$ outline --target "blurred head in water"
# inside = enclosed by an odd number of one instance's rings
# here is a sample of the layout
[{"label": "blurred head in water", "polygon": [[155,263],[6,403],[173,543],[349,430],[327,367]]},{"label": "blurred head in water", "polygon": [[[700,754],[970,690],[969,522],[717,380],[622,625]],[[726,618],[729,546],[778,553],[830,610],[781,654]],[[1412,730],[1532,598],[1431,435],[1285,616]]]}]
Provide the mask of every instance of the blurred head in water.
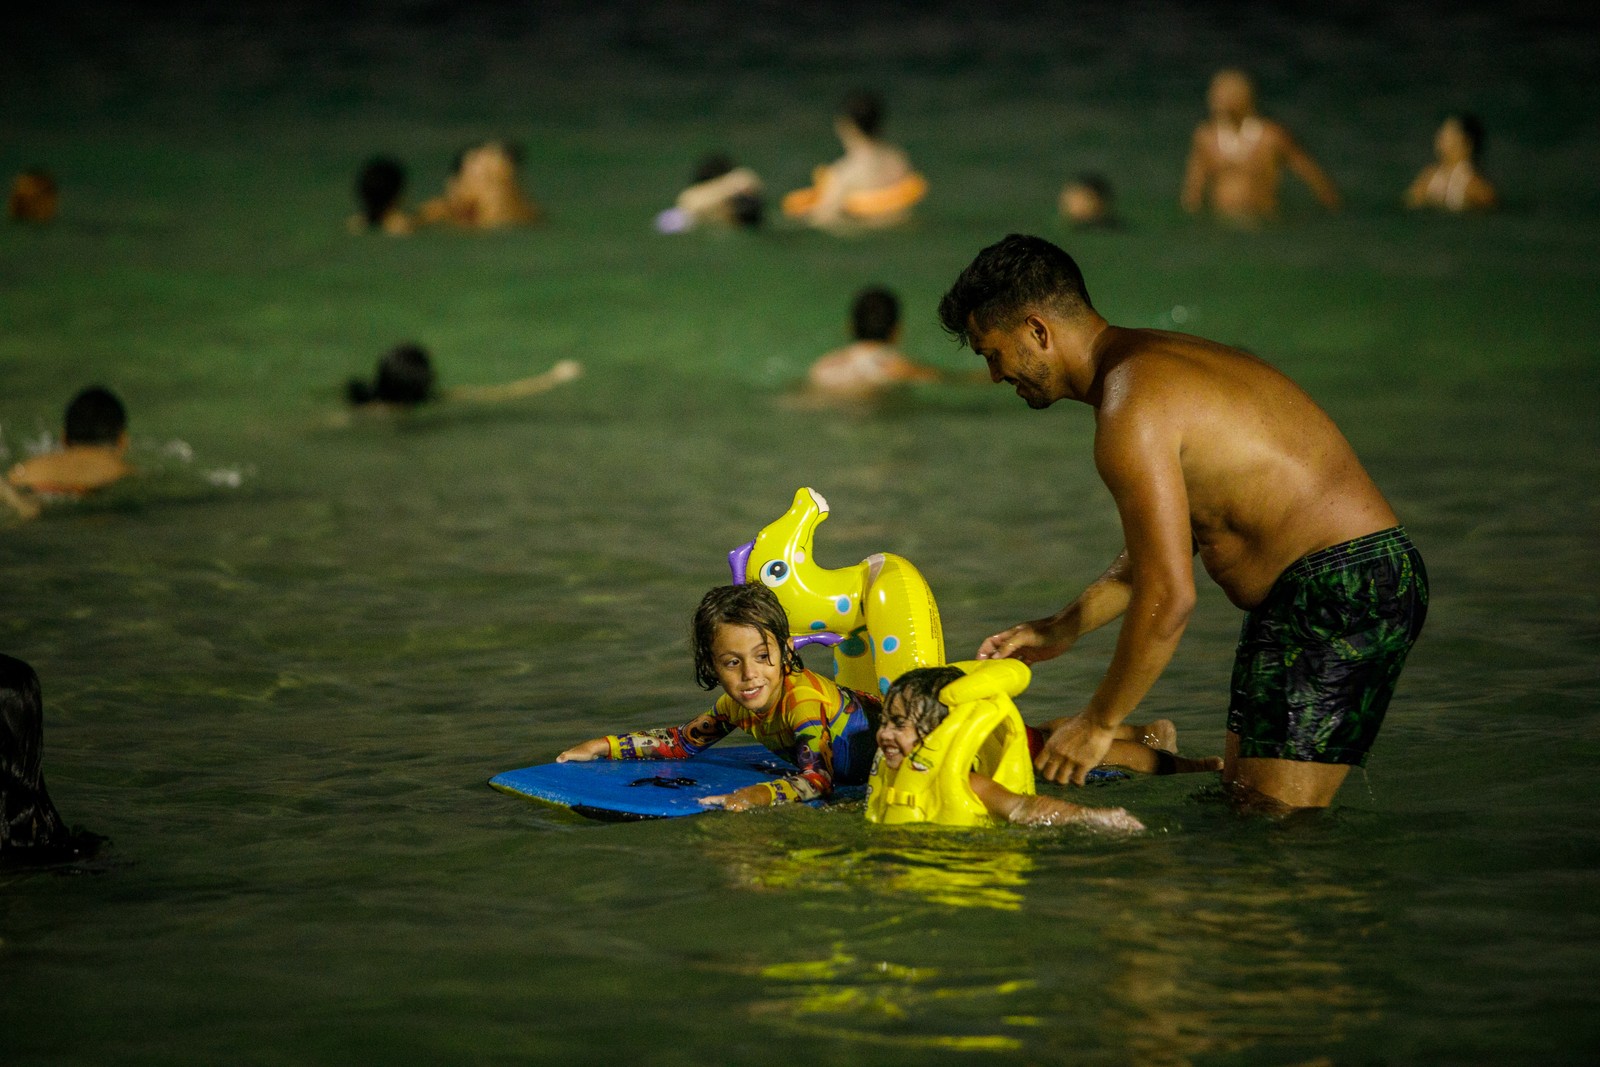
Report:
[{"label": "blurred head in water", "polygon": [[117,396],[103,386],[92,386],[82,390],[70,401],[66,409],[64,424],[64,444],[69,445],[114,445],[125,442],[127,423],[125,408]]},{"label": "blurred head in water", "polygon": [[1208,108],[1213,117],[1236,124],[1255,113],[1254,89],[1250,78],[1242,71],[1235,69],[1225,69],[1216,73],[1211,81],[1207,96]]},{"label": "blurred head in water", "polygon": [[1476,163],[1482,151],[1485,133],[1481,120],[1473,114],[1458,111],[1447,116],[1436,133],[1435,148],[1441,162],[1448,164],[1463,162]]},{"label": "blurred head in water", "polygon": [[362,215],[368,226],[375,228],[381,226],[387,214],[399,206],[405,183],[405,171],[399,162],[387,156],[378,156],[368,161],[359,174],[356,187],[356,192]]},{"label": "blurred head in water", "polygon": [[425,349],[413,343],[406,343],[395,347],[385,354],[378,363],[375,380],[371,384],[353,378],[347,384],[347,398],[351,404],[381,403],[411,406],[432,398],[434,386],[434,374],[430,359]]},{"label": "blurred head in water", "polygon": [[23,172],[15,178],[8,200],[8,215],[12,220],[20,222],[47,223],[55,217],[59,204],[59,192],[54,178],[41,168],[33,168]]},{"label": "blurred head in water", "polygon": [[854,300],[851,311],[851,326],[854,339],[861,341],[892,342],[899,329],[900,321],[900,308],[898,300],[892,291],[882,286],[870,286],[859,291]]},{"label": "blurred head in water", "polygon": [[1064,187],[1061,194],[1059,204],[1061,214],[1075,225],[1088,227],[1106,223],[1112,215],[1113,193],[1108,180],[1100,174],[1091,172],[1080,175]]},{"label": "blurred head in water", "polygon": [[868,138],[878,138],[883,128],[884,109],[882,98],[876,93],[865,90],[857,90],[850,93],[841,104],[836,121],[841,124],[847,124]]},{"label": "blurred head in water", "polygon": [[88,834],[78,841],[66,827],[47,793],[42,768],[42,701],[39,677],[28,663],[0,653],[0,861],[48,859],[69,859],[92,849],[98,839]]},{"label": "blurred head in water", "polygon": [[691,184],[699,184],[717,179],[731,172],[734,168],[734,163],[729,155],[719,152],[713,152],[705,155],[698,160],[693,171]]}]

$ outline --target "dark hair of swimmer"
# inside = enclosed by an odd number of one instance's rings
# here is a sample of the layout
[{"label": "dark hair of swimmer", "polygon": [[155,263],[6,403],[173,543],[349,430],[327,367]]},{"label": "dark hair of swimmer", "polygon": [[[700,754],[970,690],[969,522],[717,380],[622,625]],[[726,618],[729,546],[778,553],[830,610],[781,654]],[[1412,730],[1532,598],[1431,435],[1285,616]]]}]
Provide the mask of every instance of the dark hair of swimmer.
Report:
[{"label": "dark hair of swimmer", "polygon": [[903,674],[892,683],[885,694],[883,706],[886,713],[898,702],[897,712],[909,719],[919,740],[923,739],[945,720],[949,710],[939,699],[939,693],[948,685],[965,676],[960,668],[952,666],[914,668]]},{"label": "dark hair of swimmer", "polygon": [[741,228],[754,229],[761,225],[764,215],[764,204],[761,197],[754,193],[740,193],[730,198],[728,202],[732,221]]},{"label": "dark hair of swimmer", "polygon": [[1036,309],[1045,308],[1069,319],[1093,310],[1080,269],[1069,254],[1046,239],[1014,233],[982,250],[962,272],[938,305],[942,328],[962,344],[970,344],[969,323],[981,330],[1011,329]]},{"label": "dark hair of swimmer", "polygon": [[870,286],[859,291],[854,300],[851,311],[852,332],[855,339],[862,341],[889,341],[900,321],[900,305],[894,293],[883,286]]},{"label": "dark hair of swimmer", "polygon": [[1465,112],[1454,112],[1446,117],[1446,121],[1455,120],[1469,144],[1469,159],[1475,163],[1481,155],[1485,145],[1486,131],[1480,118],[1474,114]]},{"label": "dark hair of swimmer", "polygon": [[1109,206],[1114,195],[1108,179],[1102,174],[1098,172],[1085,172],[1078,175],[1075,179],[1075,184],[1091,191],[1103,202]]},{"label": "dark hair of swimmer", "polygon": [[691,184],[698,184],[719,178],[731,172],[734,168],[734,164],[730,156],[719,152],[706,154],[697,162],[693,172]]},{"label": "dark hair of swimmer", "polygon": [[409,406],[419,404],[430,399],[434,389],[434,373],[428,353],[419,345],[408,343],[393,348],[380,359],[374,382],[369,383],[353,378],[347,383],[347,398],[351,404],[358,405],[375,402]]},{"label": "dark hair of swimmer", "polygon": [[69,403],[65,411],[64,442],[69,445],[96,445],[116,443],[126,429],[127,421],[125,408],[119,399],[105,387],[91,386],[80,391]]},{"label": "dark hair of swimmer", "polygon": [[876,93],[866,90],[855,90],[846,97],[840,107],[839,114],[850,121],[864,134],[869,137],[876,137],[882,129],[884,118],[884,110],[882,98]]},{"label": "dark hair of swimmer", "polygon": [[778,646],[780,670],[786,675],[803,669],[803,664],[792,648],[787,615],[775,594],[759,581],[716,587],[706,593],[694,615],[691,634],[697,683],[705,690],[715,689],[719,683],[715,668],[712,647],[718,626],[739,625],[754,627]]},{"label": "dark hair of swimmer", "polygon": [[369,227],[379,227],[387,213],[398,205],[405,185],[405,171],[399,162],[389,156],[377,156],[368,161],[361,170],[356,183],[356,192],[362,215]]},{"label": "dark hair of swimmer", "polygon": [[67,828],[48,794],[42,770],[42,696],[39,678],[29,663],[0,653],[0,810],[0,862],[53,863],[92,856],[104,839],[97,835]]}]

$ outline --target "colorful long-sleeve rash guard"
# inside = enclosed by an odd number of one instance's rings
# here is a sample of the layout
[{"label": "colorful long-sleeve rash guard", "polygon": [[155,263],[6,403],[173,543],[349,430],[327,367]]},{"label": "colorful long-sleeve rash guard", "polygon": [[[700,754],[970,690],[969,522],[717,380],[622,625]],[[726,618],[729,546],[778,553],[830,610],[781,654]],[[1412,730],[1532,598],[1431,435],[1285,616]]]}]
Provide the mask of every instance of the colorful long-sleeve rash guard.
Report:
[{"label": "colorful long-sleeve rash guard", "polygon": [[802,802],[828,796],[836,784],[864,784],[870,771],[880,705],[876,697],[843,688],[809,670],[786,674],[778,701],[767,713],[751,712],[724,693],[710,711],[681,726],[607,736],[611,759],[685,759],[694,756],[738,728],[746,730],[771,751],[796,765],[796,772],[766,783],[772,794],[770,803]]}]

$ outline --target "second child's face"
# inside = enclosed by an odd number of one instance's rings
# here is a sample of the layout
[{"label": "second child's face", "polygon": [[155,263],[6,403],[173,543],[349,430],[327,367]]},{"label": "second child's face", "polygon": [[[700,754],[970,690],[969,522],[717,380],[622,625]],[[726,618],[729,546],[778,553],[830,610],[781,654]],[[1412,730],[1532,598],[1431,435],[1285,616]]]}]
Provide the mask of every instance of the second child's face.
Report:
[{"label": "second child's face", "polygon": [[913,722],[909,716],[901,698],[897,697],[884,710],[880,726],[876,736],[877,744],[888,767],[895,770],[915,750],[919,741]]},{"label": "second child's face", "polygon": [[773,707],[782,692],[782,671],[779,651],[771,637],[756,627],[737,624],[722,624],[717,628],[712,644],[713,662],[717,676],[725,692],[741,706],[753,712],[765,712]]}]

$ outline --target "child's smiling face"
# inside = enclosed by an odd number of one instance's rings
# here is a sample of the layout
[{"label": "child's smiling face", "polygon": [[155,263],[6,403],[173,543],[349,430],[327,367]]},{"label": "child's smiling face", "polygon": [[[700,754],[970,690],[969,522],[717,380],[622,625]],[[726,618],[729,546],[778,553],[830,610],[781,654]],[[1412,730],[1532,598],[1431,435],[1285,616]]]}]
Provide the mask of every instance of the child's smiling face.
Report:
[{"label": "child's smiling face", "polygon": [[877,744],[885,762],[890,769],[897,769],[905,758],[909,757],[918,745],[919,738],[913,721],[904,705],[903,698],[897,696],[884,710],[880,726],[876,735]]},{"label": "child's smiling face", "polygon": [[741,706],[752,712],[765,712],[772,708],[781,694],[783,673],[779,651],[770,635],[754,626],[724,623],[718,626],[712,644],[713,663],[717,677],[724,691]]}]

